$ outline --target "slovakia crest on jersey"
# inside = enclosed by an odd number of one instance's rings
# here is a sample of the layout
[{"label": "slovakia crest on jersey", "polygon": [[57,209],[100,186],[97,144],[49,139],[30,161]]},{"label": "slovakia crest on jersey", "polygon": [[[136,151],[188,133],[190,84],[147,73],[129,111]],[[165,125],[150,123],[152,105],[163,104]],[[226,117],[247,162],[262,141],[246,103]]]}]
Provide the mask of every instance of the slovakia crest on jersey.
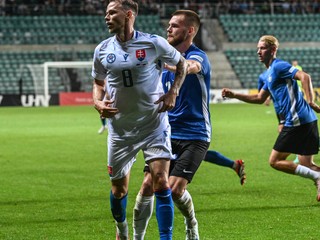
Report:
[{"label": "slovakia crest on jersey", "polygon": [[139,61],[143,61],[145,59],[146,55],[145,49],[139,49],[141,50],[136,50],[136,57]]}]

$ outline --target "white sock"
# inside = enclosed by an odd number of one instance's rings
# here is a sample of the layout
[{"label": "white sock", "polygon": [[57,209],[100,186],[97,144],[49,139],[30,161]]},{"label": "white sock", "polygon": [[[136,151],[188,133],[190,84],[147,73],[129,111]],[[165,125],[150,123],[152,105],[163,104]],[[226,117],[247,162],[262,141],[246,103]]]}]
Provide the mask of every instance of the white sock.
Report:
[{"label": "white sock", "polygon": [[116,222],[116,225],[118,229],[118,232],[120,236],[124,236],[128,237],[128,226],[126,218],[124,222]]},{"label": "white sock", "polygon": [[180,199],[176,200],[175,203],[176,207],[178,208],[185,218],[187,227],[191,227],[194,226],[196,224],[196,220],[195,216],[194,207],[191,195],[190,194],[186,189]]},{"label": "white sock", "polygon": [[320,173],[309,168],[305,166],[303,166],[299,164],[298,165],[295,171],[295,174],[300,176],[303,177],[308,178],[314,180],[316,180],[320,178]]},{"label": "white sock", "polygon": [[143,240],[145,235],[147,226],[150,219],[152,215],[154,202],[154,196],[143,196],[139,193],[138,193],[135,204],[133,212],[133,232],[134,240]]}]

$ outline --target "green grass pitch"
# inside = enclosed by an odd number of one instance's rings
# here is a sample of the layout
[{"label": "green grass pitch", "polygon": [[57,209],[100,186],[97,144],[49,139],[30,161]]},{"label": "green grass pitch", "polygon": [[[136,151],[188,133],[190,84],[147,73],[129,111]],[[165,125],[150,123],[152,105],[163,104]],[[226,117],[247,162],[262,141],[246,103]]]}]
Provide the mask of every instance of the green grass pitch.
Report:
[{"label": "green grass pitch", "polygon": [[[109,198],[110,184],[106,169],[106,133],[102,135],[96,134],[101,124],[95,109],[87,107],[11,108],[0,108],[0,239],[13,240],[30,240],[45,239],[52,240],[115,239],[115,229],[110,210]],[[319,239],[320,203],[316,203],[316,188],[310,180],[279,172],[271,168],[268,163],[268,157],[277,134],[277,122],[272,106],[241,104],[217,104],[211,106],[211,113],[213,130],[211,148],[233,159],[242,158],[246,162],[247,182],[246,186],[240,186],[238,176],[230,169],[203,162],[193,181],[188,188],[193,197],[202,240],[231,239],[296,239]],[[127,217],[131,226],[134,201],[143,177],[142,170],[144,162],[140,154],[131,172]],[[173,239],[180,240],[185,238],[183,218],[176,208]],[[145,239],[150,240],[158,239],[157,223],[153,214]],[[314,160],[319,163],[319,155]]]}]

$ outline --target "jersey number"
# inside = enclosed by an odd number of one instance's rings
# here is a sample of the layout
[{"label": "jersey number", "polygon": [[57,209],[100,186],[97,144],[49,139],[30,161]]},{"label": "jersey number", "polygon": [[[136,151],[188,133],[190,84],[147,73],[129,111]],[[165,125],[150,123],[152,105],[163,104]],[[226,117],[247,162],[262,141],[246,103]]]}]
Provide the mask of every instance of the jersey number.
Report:
[{"label": "jersey number", "polygon": [[133,85],[133,81],[131,71],[130,69],[127,69],[122,71],[123,82],[125,87],[132,87]]}]

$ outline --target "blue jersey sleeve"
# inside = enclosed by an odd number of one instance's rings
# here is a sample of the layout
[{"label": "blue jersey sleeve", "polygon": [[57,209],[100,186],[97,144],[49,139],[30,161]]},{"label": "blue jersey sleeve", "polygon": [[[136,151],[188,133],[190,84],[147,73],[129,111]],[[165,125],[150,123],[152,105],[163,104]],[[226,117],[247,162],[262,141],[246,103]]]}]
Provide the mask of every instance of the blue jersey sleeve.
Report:
[{"label": "blue jersey sleeve", "polygon": [[265,84],[267,76],[267,71],[265,71],[259,75],[258,84],[258,91],[260,91],[263,87]]},{"label": "blue jersey sleeve", "polygon": [[298,69],[294,67],[287,62],[283,61],[276,62],[278,63],[274,65],[274,71],[278,74],[276,75],[281,76],[282,79],[293,79],[295,75],[298,70]]},{"label": "blue jersey sleeve", "polygon": [[198,61],[201,65],[201,72],[204,76],[205,75],[210,71],[210,65],[208,60],[206,54],[198,50],[199,51],[192,51],[188,54],[187,59],[190,60]]}]

